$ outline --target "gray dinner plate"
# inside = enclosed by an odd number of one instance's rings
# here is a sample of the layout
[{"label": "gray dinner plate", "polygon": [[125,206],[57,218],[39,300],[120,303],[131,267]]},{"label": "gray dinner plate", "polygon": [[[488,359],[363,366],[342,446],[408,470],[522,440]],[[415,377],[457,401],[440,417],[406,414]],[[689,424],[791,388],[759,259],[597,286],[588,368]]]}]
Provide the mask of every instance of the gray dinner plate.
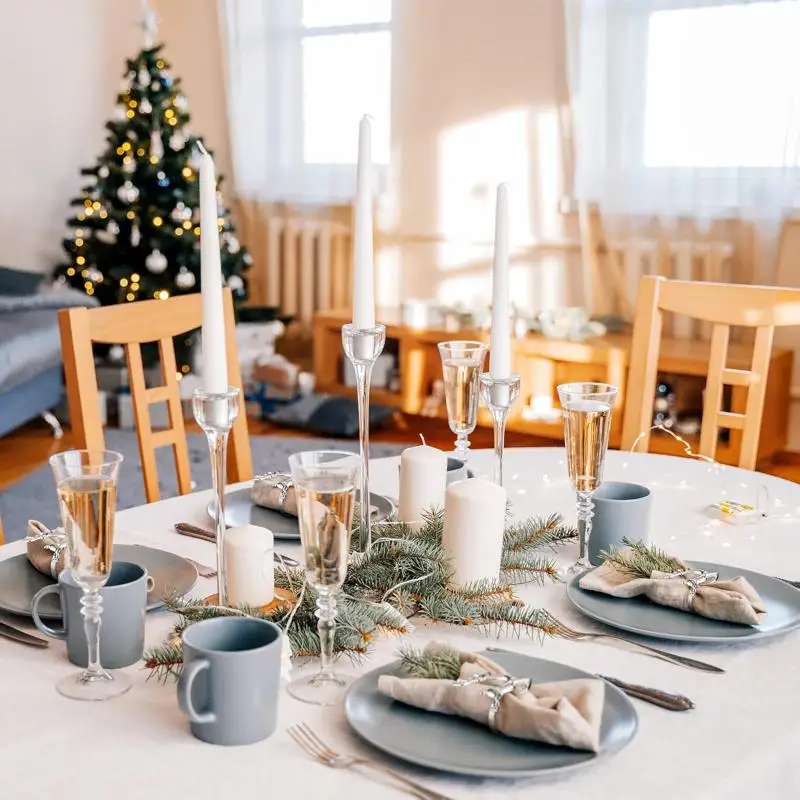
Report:
[{"label": "gray dinner plate", "polygon": [[[466,719],[429,712],[405,705],[379,693],[377,686],[381,674],[402,674],[398,661],[370,672],[356,681],[348,692],[345,703],[345,715],[352,729],[361,737],[379,750],[406,761],[429,768],[462,775],[511,779],[550,775],[589,766],[599,759],[625,747],[636,734],[638,723],[637,714],[629,699],[612,685],[606,683],[599,752],[594,753],[495,735],[486,727]],[[516,677],[532,677],[536,683],[596,677],[568,665],[515,653],[490,652],[486,655]]]},{"label": "gray dinner plate", "polygon": [[[225,493],[225,517],[227,527],[249,524],[265,527],[272,531],[275,538],[287,540],[300,540],[298,521],[296,517],[256,505],[250,498],[250,487],[246,487]],[[370,492],[371,505],[377,509],[372,518],[373,523],[385,520],[395,510],[392,502],[384,496]],[[207,514],[213,521],[216,517],[214,501],[207,505]]]},{"label": "gray dinner plate", "polygon": [[574,606],[588,616],[620,630],[656,638],[686,642],[735,643],[756,640],[781,634],[800,627],[800,591],[776,578],[741,568],[701,561],[692,561],[688,566],[719,573],[720,579],[743,575],[758,593],[764,603],[767,614],[759,626],[750,626],[709,619],[698,615],[659,605],[641,597],[623,599],[581,589],[578,585],[580,574],[567,584],[567,596]]},{"label": "gray dinner plate", "polygon": [[[153,590],[148,594],[147,611],[164,605],[163,597],[175,592],[181,596],[190,591],[199,577],[194,566],[184,558],[166,551],[145,546],[121,544],[114,547],[113,557],[115,561],[125,561],[140,564],[154,580]],[[30,564],[25,553],[0,562],[0,611],[30,617],[33,596],[44,586],[54,583],[53,579],[41,573]],[[39,607],[41,618],[48,620],[61,620],[59,600],[52,594],[44,598]]]}]

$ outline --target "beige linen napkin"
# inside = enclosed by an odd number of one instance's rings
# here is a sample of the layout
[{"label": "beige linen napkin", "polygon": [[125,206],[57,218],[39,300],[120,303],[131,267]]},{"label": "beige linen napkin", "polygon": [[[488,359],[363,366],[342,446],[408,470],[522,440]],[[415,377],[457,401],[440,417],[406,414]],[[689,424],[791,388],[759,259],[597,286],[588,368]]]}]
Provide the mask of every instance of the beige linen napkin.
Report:
[{"label": "beige linen napkin", "polygon": [[[250,498],[254,504],[293,516],[298,515],[295,489],[290,474],[273,472],[255,477],[250,492]],[[371,506],[371,515],[376,515],[377,507]]]},{"label": "beige linen napkin", "polygon": [[[692,592],[691,580],[661,572],[654,571],[649,578],[638,578],[621,571],[608,562],[580,577],[579,585],[582,589],[599,592],[620,598],[629,598],[643,595],[655,603],[713,619],[747,625],[758,625],[766,615],[766,610],[760,597],[746,579],[740,576],[730,579],[696,584],[696,594]],[[679,562],[684,569],[689,569],[683,562]],[[627,551],[621,549],[622,556]]]},{"label": "beige linen napkin", "polygon": [[37,520],[28,520],[26,541],[27,545],[27,555],[30,562],[38,571],[55,579],[66,566],[67,558],[67,546],[66,537],[61,528],[51,530]]},{"label": "beige linen napkin", "polygon": [[[529,690],[518,695],[510,693],[502,697],[495,721],[496,732],[512,737],[596,752],[599,748],[599,737],[606,686],[602,680],[578,679],[559,682],[532,684]],[[378,685],[379,691],[397,701],[432,712],[464,717],[488,726],[492,698],[486,694],[487,685],[475,683],[461,687],[451,680],[412,678],[402,678],[390,675],[380,675]],[[467,680],[482,673],[503,676],[506,672],[492,661],[478,654],[463,652],[461,656],[460,679]],[[425,651],[442,646],[433,642]]]}]

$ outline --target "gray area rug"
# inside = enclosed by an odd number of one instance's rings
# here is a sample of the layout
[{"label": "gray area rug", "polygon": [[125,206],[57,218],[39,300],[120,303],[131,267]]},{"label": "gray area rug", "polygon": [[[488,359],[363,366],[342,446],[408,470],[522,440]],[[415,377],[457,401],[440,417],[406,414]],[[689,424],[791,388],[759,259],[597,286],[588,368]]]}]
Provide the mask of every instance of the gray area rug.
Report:
[{"label": "gray area rug", "polygon": [[[6,542],[24,537],[28,519],[37,519],[50,527],[60,524],[53,477],[49,465],[45,465],[9,487],[0,496],[0,509]],[[282,437],[260,436],[251,438],[254,473],[288,468],[287,460],[289,455],[295,452],[319,449],[339,449],[358,452],[358,443],[351,440],[289,438]],[[145,503],[144,487],[135,432],[110,429],[106,431],[106,448],[123,453],[118,499],[118,509],[125,509]],[[205,437],[201,434],[189,434],[188,439],[192,478],[198,489],[211,488],[209,455]],[[171,448],[161,448],[156,452],[162,499],[177,495],[177,482]],[[372,458],[397,455],[405,446],[379,444],[371,447]]]}]

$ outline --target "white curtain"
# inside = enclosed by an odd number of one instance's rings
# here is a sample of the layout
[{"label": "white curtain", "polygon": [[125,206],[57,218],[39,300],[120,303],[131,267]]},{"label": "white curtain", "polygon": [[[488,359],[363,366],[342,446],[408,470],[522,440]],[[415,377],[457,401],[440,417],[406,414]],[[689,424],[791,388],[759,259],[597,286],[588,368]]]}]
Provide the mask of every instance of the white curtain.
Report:
[{"label": "white curtain", "polygon": [[569,73],[575,129],[575,196],[599,203],[604,213],[711,220],[730,217],[774,223],[800,202],[800,1],[790,0],[565,0],[569,56]]},{"label": "white curtain", "polygon": [[373,116],[373,159],[380,189],[384,182],[388,159],[390,119],[391,0],[230,0],[219,0],[227,53],[227,85],[233,161],[238,195],[248,199],[316,204],[347,203],[354,195],[359,118],[367,112]]}]

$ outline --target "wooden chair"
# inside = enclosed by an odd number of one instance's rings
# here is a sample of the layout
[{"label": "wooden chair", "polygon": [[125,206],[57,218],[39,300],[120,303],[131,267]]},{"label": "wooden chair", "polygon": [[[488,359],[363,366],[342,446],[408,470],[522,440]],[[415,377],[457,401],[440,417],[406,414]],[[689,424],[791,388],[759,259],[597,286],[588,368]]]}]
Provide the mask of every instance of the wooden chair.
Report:
[{"label": "wooden chair", "polygon": [[[738,466],[753,470],[756,465],[769,366],[775,328],[800,324],[800,289],[669,280],[659,276],[644,276],[640,283],[633,335],[621,448],[630,449],[641,432],[645,448],[649,444],[660,342],[664,312],[683,314],[712,324],[709,366],[705,393],[699,453],[714,459],[720,427],[742,432]],[[751,369],[731,369],[726,366],[730,325],[755,329]],[[743,413],[721,410],[724,385],[745,388],[747,397]]]},{"label": "wooden chair", "polygon": [[[202,325],[201,295],[197,293],[180,297],[88,309],[82,308],[64,309],[58,313],[73,440],[76,448],[104,449],[104,435],[99,413],[99,398],[92,343],[123,344],[126,350],[129,380],[134,411],[147,501],[151,503],[160,499],[155,449],[171,445],[176,465],[179,491],[182,495],[191,491],[190,467],[172,337],[194,330]],[[228,482],[252,479],[252,463],[243,400],[229,440]],[[224,304],[228,377],[230,385],[242,387],[237,353],[234,312],[230,290],[225,289]],[[158,341],[160,358],[162,386],[146,388],[140,344]],[[171,426],[167,429],[153,432],[148,405],[165,401]]]}]

